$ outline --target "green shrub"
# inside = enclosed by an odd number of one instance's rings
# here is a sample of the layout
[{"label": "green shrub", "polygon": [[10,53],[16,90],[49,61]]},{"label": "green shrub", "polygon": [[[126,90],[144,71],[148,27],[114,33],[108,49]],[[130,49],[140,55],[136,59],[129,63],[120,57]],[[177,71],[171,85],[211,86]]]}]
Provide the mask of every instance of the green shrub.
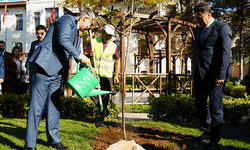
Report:
[{"label": "green shrub", "polygon": [[118,112],[118,107],[110,100],[107,107],[109,111],[110,115],[109,116],[117,118],[118,116],[119,110]]},{"label": "green shrub", "polygon": [[225,85],[226,86],[234,86],[234,82],[232,81],[228,81],[230,82],[226,82]]},{"label": "green shrub", "polygon": [[225,94],[230,95],[237,98],[244,98],[246,94],[246,86],[242,85],[238,85],[234,86],[230,84],[231,85],[226,85],[224,89]]},{"label": "green shrub", "polygon": [[[159,120],[166,119],[181,121],[198,121],[195,103],[195,99],[186,97],[176,98],[172,96],[166,96],[168,97],[161,96],[158,98],[152,99],[150,102],[150,106],[149,115],[151,118]],[[240,98],[238,99],[223,99],[224,113],[224,119],[225,121],[236,122],[240,122],[244,116],[249,116],[250,114],[250,99],[249,101],[250,96],[245,99]]]},{"label": "green shrub", "polygon": [[236,122],[240,122],[244,116],[249,116],[250,114],[250,101],[248,97],[246,97],[246,99],[241,98],[235,99],[231,99],[233,98],[226,100],[228,99],[223,99],[224,113],[224,120],[227,121]]},{"label": "green shrub", "polygon": [[[94,116],[96,110],[98,110],[98,109],[89,97],[83,99],[74,97],[67,97],[61,96],[60,99],[60,108],[61,116],[74,117],[90,117]],[[0,95],[0,112],[3,116],[8,117],[16,116],[21,117],[26,117],[29,109],[30,99],[30,95],[28,94],[21,95],[11,94],[6,94],[4,95]],[[110,115],[114,116],[118,116],[118,114],[114,104],[110,101],[108,105],[108,108],[110,112]]]},{"label": "green shrub", "polygon": [[3,95],[0,95],[0,109],[3,116],[15,116],[19,117],[26,116],[29,108],[30,96],[29,94],[20,95],[12,94],[7,94]]},{"label": "green shrub", "polygon": [[193,98],[181,97],[183,98],[176,98],[172,96],[163,97],[165,96],[163,95],[162,95],[158,98],[152,99],[150,103],[151,108],[150,106],[149,116],[154,119],[166,119],[175,120],[190,121],[197,120],[196,115],[196,111],[195,102]]},{"label": "green shrub", "polygon": [[60,97],[61,115],[64,116],[77,117],[81,117],[90,116],[90,117],[94,115],[94,113],[97,109],[95,105],[90,98],[83,98],[83,99],[75,97],[66,97],[62,96]]}]

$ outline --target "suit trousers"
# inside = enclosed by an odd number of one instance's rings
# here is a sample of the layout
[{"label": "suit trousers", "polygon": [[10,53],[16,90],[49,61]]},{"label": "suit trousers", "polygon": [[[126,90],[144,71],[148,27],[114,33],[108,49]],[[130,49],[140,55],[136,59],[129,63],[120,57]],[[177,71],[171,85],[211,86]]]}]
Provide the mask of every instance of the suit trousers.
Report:
[{"label": "suit trousers", "polygon": [[[194,89],[196,106],[199,120],[200,120],[201,129],[206,132],[210,132],[211,134],[211,140],[219,141],[220,139],[220,134],[222,126],[224,119],[223,107],[222,100],[224,94],[223,89],[224,91],[224,84],[219,86],[215,86],[215,78],[209,76],[209,78],[202,79],[199,75],[197,72],[194,78]],[[207,100],[208,96],[209,97],[210,103],[210,108]]]},{"label": "suit trousers", "polygon": [[47,75],[45,71],[41,67],[35,63],[30,63],[30,84],[31,100],[27,120],[27,127],[25,143],[27,147],[36,147],[38,128],[43,113],[44,107],[46,110],[46,131],[48,144],[53,144],[61,142],[59,134],[59,130],[60,108],[60,87],[62,83],[62,76],[60,72],[57,73],[51,76]]},{"label": "suit trousers", "polygon": [[[111,91],[112,79],[113,78],[100,77],[100,80],[101,90],[110,91]],[[101,96],[102,98],[103,105],[103,109],[106,110],[106,116],[110,115],[109,114],[109,111],[107,110],[107,106],[110,99],[110,94],[105,94]],[[100,110],[99,96],[95,96],[91,97],[92,100],[99,109]]]}]

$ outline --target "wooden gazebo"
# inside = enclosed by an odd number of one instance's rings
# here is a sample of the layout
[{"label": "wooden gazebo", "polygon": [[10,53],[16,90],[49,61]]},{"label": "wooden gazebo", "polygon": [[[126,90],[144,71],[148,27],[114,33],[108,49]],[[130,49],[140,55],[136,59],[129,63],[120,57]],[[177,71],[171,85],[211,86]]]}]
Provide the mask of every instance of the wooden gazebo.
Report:
[{"label": "wooden gazebo", "polygon": [[[192,23],[188,22],[184,20],[176,19],[172,15],[162,17],[158,16],[156,11],[150,14],[138,14],[130,15],[126,13],[117,12],[101,16],[105,22],[114,25],[114,26],[120,35],[121,68],[120,81],[120,91],[126,92],[126,80],[124,80],[127,75],[132,75],[133,83],[135,78],[145,87],[142,96],[147,90],[150,94],[150,98],[154,96],[151,88],[156,80],[160,79],[159,88],[160,94],[162,94],[162,90],[166,95],[170,95],[172,92],[172,90],[177,91],[177,87],[176,82],[179,81],[179,91],[187,91],[186,87],[189,83],[190,86],[189,89],[192,97],[192,85],[191,76],[186,70],[184,74],[175,74],[175,72],[171,70],[171,64],[172,63],[174,68],[175,61],[172,62],[171,62],[171,57],[175,60],[175,56],[186,54],[185,57],[188,57],[192,58],[192,53],[188,52],[188,50],[179,51],[171,48],[171,41],[172,35],[181,35],[185,29],[186,34],[191,35],[191,41],[194,41],[194,32],[196,25]],[[150,69],[148,73],[128,73],[124,74],[125,58],[125,34],[130,31],[130,26],[132,26],[132,32],[144,35],[146,40],[148,51],[148,55],[140,56],[135,56],[138,61],[144,59],[146,56],[150,61]],[[153,72],[153,63],[156,59],[161,60],[162,58],[166,58],[166,72],[163,73],[160,71],[156,73]],[[166,50],[157,51],[154,49],[155,43],[165,38],[166,40]],[[150,83],[148,86],[141,82],[139,76],[141,75],[150,76]],[[161,77],[166,75],[166,81],[165,88],[161,89],[162,85]],[[132,25],[127,25],[125,25],[131,17],[135,18]],[[112,20],[113,17],[120,18],[119,24],[115,24]],[[186,80],[184,84],[179,80],[179,76],[185,76]],[[97,22],[99,26],[94,28],[93,27],[93,31],[102,29],[101,23]],[[153,35],[160,35],[160,38],[154,42]],[[139,97],[136,101],[132,100],[135,104],[139,99]],[[135,69],[138,64],[135,63]],[[161,62],[159,65],[161,71]],[[134,83],[133,85],[133,92],[134,94]],[[123,95],[127,95],[124,92]],[[133,93],[131,97],[133,98]],[[186,61],[187,59],[183,59]]]},{"label": "wooden gazebo", "polygon": [[[194,30],[197,26],[195,24],[188,22],[184,20],[176,19],[171,15],[163,17],[158,16],[156,11],[150,14],[135,14],[131,16],[127,13],[114,13],[102,16],[108,22],[115,26],[119,30],[120,28],[121,48],[121,68],[124,68],[125,64],[125,43],[124,41],[125,37],[124,33],[127,33],[130,29],[131,25],[125,26],[125,22],[131,17],[136,18],[132,25],[132,32],[141,34],[145,35],[147,46],[149,51],[148,56],[146,55],[138,57],[139,59],[143,59],[147,56],[150,61],[150,66],[149,73],[126,73],[124,77],[124,69],[121,70],[121,81],[126,81],[124,79],[126,75],[132,75],[134,84],[134,77],[145,87],[143,94],[147,91],[150,93],[150,97],[153,97],[153,93],[150,88],[153,87],[153,83],[160,77],[160,83],[159,87],[160,95],[162,92],[162,86],[161,77],[166,75],[166,82],[165,95],[170,95],[173,88],[176,94],[177,86],[176,82],[179,81],[179,89],[180,93],[188,91],[186,87],[189,82],[190,86],[189,89],[192,97],[192,86],[191,77],[187,70],[187,57],[192,58],[192,53],[188,52],[188,50],[180,51],[171,48],[171,41],[172,35],[177,34],[183,34],[184,29],[187,34],[191,35],[191,41],[194,41]],[[184,59],[185,61],[185,74],[176,74],[171,71],[171,63],[175,64],[175,56],[181,55],[186,54]],[[156,57],[159,60],[166,57],[166,73],[161,72],[161,62],[160,64],[160,70],[157,74],[153,72],[153,60],[154,62]],[[164,38],[166,38],[166,50],[159,51],[155,51],[154,47],[157,42]],[[150,76],[151,81],[147,87],[143,82],[141,82],[138,76],[145,75]],[[121,19],[118,25],[114,24],[111,20],[112,17],[120,17]],[[126,83],[120,82],[120,90],[126,92],[125,87]],[[185,76],[186,81],[183,83],[179,80],[178,76]],[[155,35],[160,35],[160,38],[154,43],[153,36]],[[138,102],[139,98],[135,101],[132,93],[132,102]],[[133,83],[132,91],[134,92],[134,85]],[[173,58],[173,62],[171,62],[171,57]],[[155,76],[155,79],[152,77]],[[135,62],[135,66],[137,65]]]}]

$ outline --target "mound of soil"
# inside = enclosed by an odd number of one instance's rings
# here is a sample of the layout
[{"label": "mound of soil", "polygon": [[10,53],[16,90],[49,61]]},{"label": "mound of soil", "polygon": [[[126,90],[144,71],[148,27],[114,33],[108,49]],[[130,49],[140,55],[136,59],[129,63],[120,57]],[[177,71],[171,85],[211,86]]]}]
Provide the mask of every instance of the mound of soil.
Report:
[{"label": "mound of soil", "polygon": [[[127,140],[135,140],[135,142],[143,147],[144,149],[149,150],[163,150],[167,149],[171,150],[180,149],[187,149],[187,145],[183,143],[185,142],[183,141],[190,140],[191,142],[191,136],[178,134],[174,134],[170,132],[162,131],[157,128],[147,127],[140,127],[135,126],[127,128],[126,129],[126,134]],[[95,149],[99,150],[103,150],[107,149],[110,145],[115,143],[121,140],[123,140],[123,132],[121,128],[113,126],[109,126],[103,131],[98,132],[99,136],[96,138],[96,142],[91,145]]]}]

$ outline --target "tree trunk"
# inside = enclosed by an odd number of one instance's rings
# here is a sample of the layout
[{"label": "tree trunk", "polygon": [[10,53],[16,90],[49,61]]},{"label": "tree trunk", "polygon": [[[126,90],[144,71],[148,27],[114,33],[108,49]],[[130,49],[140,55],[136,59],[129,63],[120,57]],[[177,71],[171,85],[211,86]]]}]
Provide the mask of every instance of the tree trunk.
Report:
[{"label": "tree trunk", "polygon": [[243,54],[243,44],[242,37],[243,35],[242,28],[241,26],[240,38],[239,36],[240,40],[240,44],[239,42],[240,50],[240,61],[239,72],[239,76],[240,80],[243,80],[243,65],[244,61]]}]

